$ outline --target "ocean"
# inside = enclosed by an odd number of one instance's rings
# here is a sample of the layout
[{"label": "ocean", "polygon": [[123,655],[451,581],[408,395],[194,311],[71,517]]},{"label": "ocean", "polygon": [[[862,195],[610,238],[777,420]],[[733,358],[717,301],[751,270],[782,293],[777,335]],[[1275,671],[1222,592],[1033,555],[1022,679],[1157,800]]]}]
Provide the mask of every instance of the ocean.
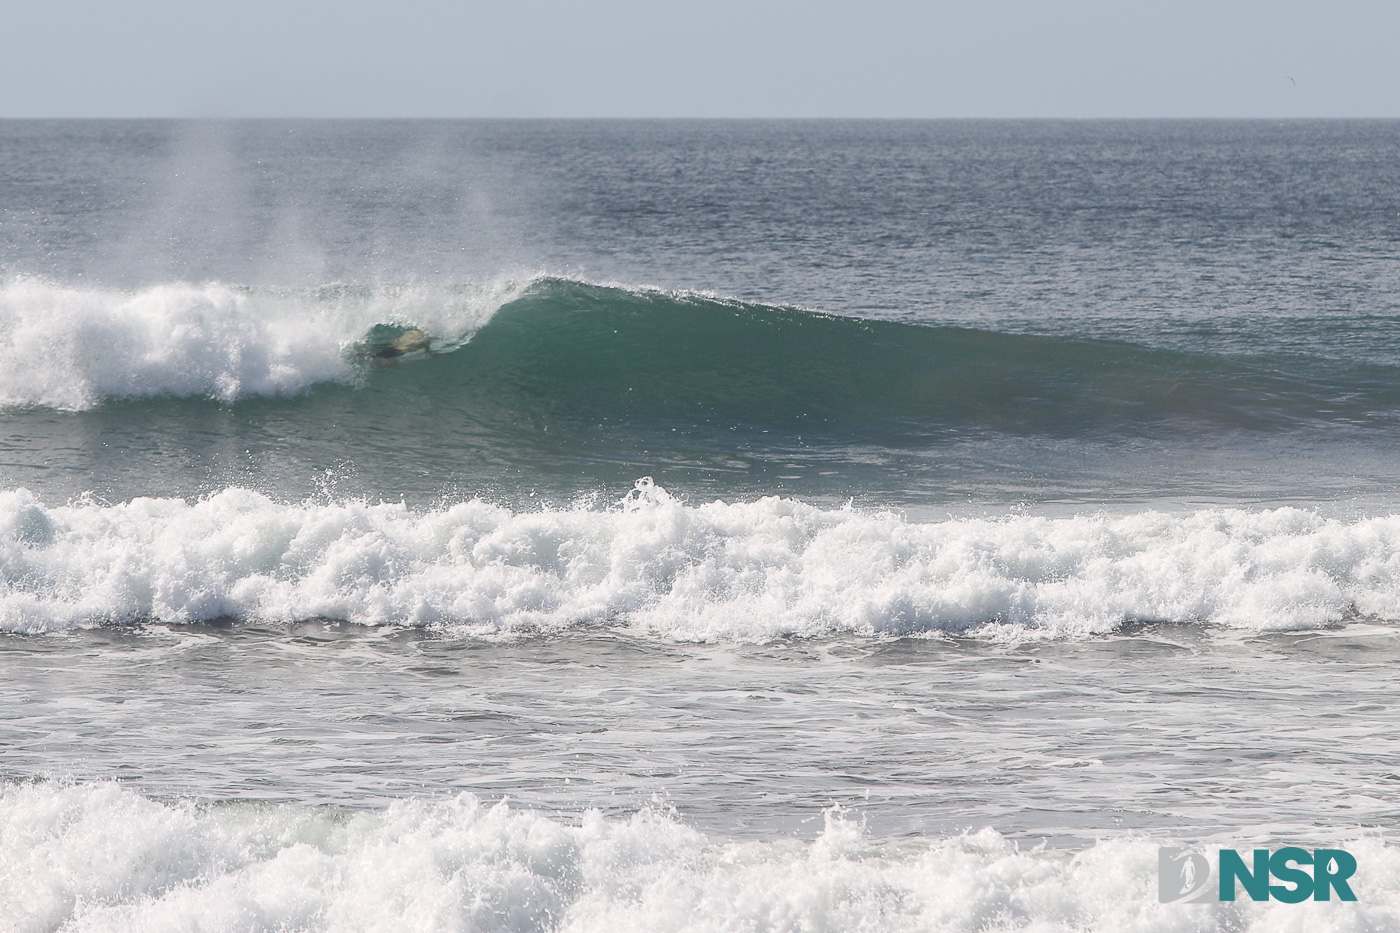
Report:
[{"label": "ocean", "polygon": [[[1400,627],[1400,121],[0,121],[0,931],[1322,931],[1400,930]],[[1355,900],[1161,902],[1159,846],[1201,850],[1343,849],[1356,857]]]}]

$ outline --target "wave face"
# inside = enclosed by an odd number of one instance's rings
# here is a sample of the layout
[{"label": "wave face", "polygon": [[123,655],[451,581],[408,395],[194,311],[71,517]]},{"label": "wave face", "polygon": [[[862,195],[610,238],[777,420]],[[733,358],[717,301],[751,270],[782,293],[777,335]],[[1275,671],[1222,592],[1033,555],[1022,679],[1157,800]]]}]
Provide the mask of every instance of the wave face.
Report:
[{"label": "wave face", "polygon": [[[228,403],[256,397],[295,396],[322,382],[360,386],[362,415],[384,425],[413,406],[469,421],[593,431],[601,425],[771,430],[817,438],[827,435],[903,444],[971,429],[1066,436],[1208,429],[1287,429],[1303,424],[1393,425],[1400,408],[1400,370],[1379,363],[1353,364],[1303,356],[1229,356],[1093,341],[848,318],[691,294],[600,286],[546,277],[520,286],[276,291],[179,284],[129,292],[72,289],[23,279],[0,290],[0,405],[85,409],[116,399],[161,397],[206,398]],[[376,333],[401,333],[406,327],[424,330],[432,348],[382,369],[369,364]]]},{"label": "wave face", "polygon": [[1332,360],[1254,358],[1149,348],[1120,342],[1080,340],[848,318],[691,295],[607,288],[546,279],[501,309],[462,351],[424,367],[417,378],[441,391],[514,398],[513,407],[588,421],[645,421],[776,428],[798,433],[919,437],[969,429],[1068,436],[1184,428],[1286,428],[1309,422],[1392,422],[1400,404],[1395,367],[1339,364]]},{"label": "wave face", "polygon": [[775,496],[748,503],[685,505],[645,479],[617,506],[519,512],[477,500],[426,511],[353,501],[282,505],[249,490],[229,489],[201,500],[141,499],[118,505],[82,502],[49,509],[25,491],[0,494],[0,627],[10,631],[55,631],[110,622],[236,620],[285,622],[320,618],[370,624],[451,626],[484,635],[564,631],[581,626],[607,625],[667,639],[760,641],[789,635],[957,633],[996,639],[1064,637],[1112,631],[1130,621],[1203,622],[1250,631],[1314,628],[1360,616],[1400,620],[1400,516],[1343,522],[1298,509],[1146,512],[1120,517],[959,519],[921,524],[887,513],[824,509]]},{"label": "wave face", "polygon": [[1387,929],[1396,913],[1400,858],[1375,838],[1346,841],[1358,859],[1357,902],[1293,905],[1244,899],[1231,904],[1159,905],[1144,895],[1156,888],[1157,844],[1144,839],[1106,839],[1076,854],[1042,850],[1023,851],[991,829],[950,838],[881,843],[865,837],[858,822],[831,810],[815,841],[720,842],[652,810],[621,820],[590,811],[575,825],[536,812],[484,806],[470,795],[432,803],[404,801],[375,814],[243,803],[209,808],[163,804],[111,784],[60,786],[41,784],[0,788],[0,830],[9,869],[0,876],[0,906],[8,931],[27,933],[57,929],[89,931],[449,931],[715,931],[735,929],[885,931],[966,930],[1008,927],[1053,931],[1279,930],[1317,921],[1336,931]]}]

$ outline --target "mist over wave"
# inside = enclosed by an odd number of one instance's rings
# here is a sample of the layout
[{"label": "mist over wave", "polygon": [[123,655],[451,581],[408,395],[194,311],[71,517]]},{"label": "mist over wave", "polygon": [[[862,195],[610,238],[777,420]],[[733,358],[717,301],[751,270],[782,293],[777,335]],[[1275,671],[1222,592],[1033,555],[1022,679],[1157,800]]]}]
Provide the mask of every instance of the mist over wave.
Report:
[{"label": "mist over wave", "polygon": [[515,511],[477,499],[418,512],[401,504],[333,501],[280,504],[254,491],[232,488],[196,501],[145,498],[114,505],[86,501],[48,508],[24,489],[0,494],[0,628],[39,633],[113,622],[345,620],[353,623],[461,627],[482,635],[558,631],[601,624],[672,639],[754,641],[793,635],[962,633],[991,638],[1069,637],[1113,631],[1128,621],[1203,622],[1251,631],[1313,628],[1360,616],[1400,620],[1400,516],[1344,522],[1294,508],[1259,511],[1233,509],[1049,518],[1024,516],[917,523],[893,514],[822,508],[779,497],[686,505],[645,479],[616,506]]}]

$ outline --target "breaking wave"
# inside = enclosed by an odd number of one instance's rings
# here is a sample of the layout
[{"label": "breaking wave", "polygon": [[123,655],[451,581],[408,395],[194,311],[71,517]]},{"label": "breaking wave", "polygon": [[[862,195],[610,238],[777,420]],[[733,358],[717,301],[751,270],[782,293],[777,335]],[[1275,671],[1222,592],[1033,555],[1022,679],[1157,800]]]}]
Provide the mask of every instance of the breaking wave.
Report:
[{"label": "breaking wave", "polygon": [[375,323],[400,321],[405,315],[440,334],[465,334],[480,326],[512,291],[508,285],[473,288],[370,288],[330,287],[314,290],[261,290],[217,284],[174,284],[130,290],[75,287],[25,277],[0,285],[0,408],[33,406],[84,411],[109,400],[166,396],[207,398],[226,403],[251,397],[296,395],[321,382],[353,384],[364,375],[350,348]]},{"label": "breaking wave", "polygon": [[1201,622],[1251,631],[1314,628],[1357,617],[1400,620],[1400,515],[1345,522],[1300,509],[1146,512],[1117,516],[967,518],[921,523],[894,514],[823,508],[779,497],[687,505],[645,479],[619,504],[519,512],[477,499],[420,511],[401,504],[335,500],[284,505],[251,490],[231,488],[198,500],[142,498],[115,505],[86,500],[49,508],[23,489],[0,494],[0,629],[21,632],[57,631],[106,623],[333,619],[372,625],[447,626],[485,635],[562,631],[597,624],[669,639],[754,641],[789,636],[961,633],[990,638],[1068,637],[1113,631],[1131,621]]},{"label": "breaking wave", "polygon": [[[894,444],[968,430],[1076,436],[1232,429],[1277,430],[1312,423],[1393,426],[1400,413],[1400,372],[1395,367],[1293,356],[1255,357],[1152,348],[1130,344],[857,319],[698,295],[540,278],[518,285],[276,291],[212,285],[169,285],[130,293],[62,287],[24,279],[0,288],[0,405],[86,410],[109,400],[160,397],[212,399],[225,404],[256,397],[294,397],[322,384],[355,386],[357,409],[377,423],[392,423],[405,408],[429,405],[444,418],[505,425],[547,422],[588,432],[599,424],[670,430],[677,425],[769,429],[808,436],[861,437]],[[391,339],[411,328],[421,333],[412,353],[401,354]]]}]

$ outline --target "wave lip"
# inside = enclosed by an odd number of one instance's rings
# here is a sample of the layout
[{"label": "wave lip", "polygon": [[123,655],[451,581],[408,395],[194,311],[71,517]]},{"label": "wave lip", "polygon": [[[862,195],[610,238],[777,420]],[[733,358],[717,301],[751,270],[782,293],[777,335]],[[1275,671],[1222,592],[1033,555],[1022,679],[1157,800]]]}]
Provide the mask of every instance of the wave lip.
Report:
[{"label": "wave lip", "polygon": [[886,513],[821,508],[784,498],[686,505],[645,479],[617,506],[517,512],[476,499],[422,512],[393,503],[322,502],[282,505],[250,490],[231,488],[197,501],[141,498],[113,506],[88,501],[48,508],[24,489],[0,494],[0,629],[40,633],[108,623],[229,619],[276,622],[331,618],[355,623],[459,627],[483,635],[554,632],[602,623],[662,639],[754,641],[790,636],[964,633],[987,638],[1072,637],[1115,630],[1128,620],[1202,622],[1250,631],[1308,629],[1360,616],[1400,620],[1400,515],[1343,522],[1294,508],[1047,518],[1019,516],[917,523]]}]

